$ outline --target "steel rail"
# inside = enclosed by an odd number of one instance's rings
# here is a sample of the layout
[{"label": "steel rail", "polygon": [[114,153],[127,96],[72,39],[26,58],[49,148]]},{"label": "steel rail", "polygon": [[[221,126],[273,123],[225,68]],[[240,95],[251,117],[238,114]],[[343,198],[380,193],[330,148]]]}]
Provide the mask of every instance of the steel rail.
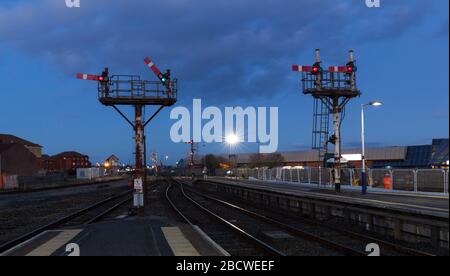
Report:
[{"label": "steel rail", "polygon": [[244,208],[219,199],[208,196],[203,194],[196,191],[191,190],[189,191],[193,193],[212,201],[234,209],[240,212],[270,224],[277,227],[285,230],[295,235],[308,240],[319,243],[329,248],[349,256],[366,256],[366,252],[356,250],[354,249],[338,243],[307,232],[296,227],[287,224],[270,217],[253,212]]},{"label": "steel rail", "polygon": [[[182,191],[183,196],[187,199],[198,208],[208,215],[215,219],[221,223],[253,243],[268,253],[275,256],[286,256],[286,254],[280,251],[266,243],[255,237],[246,231],[237,226],[218,215],[205,207],[187,195],[184,190],[182,183],[175,181],[177,180],[171,179],[175,182],[180,185],[181,193]],[[169,186],[166,191],[166,198],[174,208],[175,211],[178,212],[183,219],[191,225],[193,225],[190,220],[186,217],[174,203],[170,198],[169,193],[170,190],[173,186],[171,182],[168,179]]]},{"label": "steel rail", "polygon": [[46,231],[53,229],[58,226],[65,223],[69,222],[75,218],[79,217],[84,214],[92,210],[100,207],[104,205],[127,195],[133,191],[126,191],[119,194],[108,198],[98,202],[79,211],[77,211],[62,218],[56,220],[44,226],[40,227],[17,238],[0,245],[0,255],[9,250]]},{"label": "steel rail", "polygon": [[[301,218],[306,222],[313,224],[338,232],[342,234],[347,235],[365,242],[378,244],[408,255],[415,256],[433,257],[437,255],[431,253],[411,248],[401,245],[395,244],[391,242],[383,240],[366,235],[356,232],[331,226],[321,222],[305,218]],[[282,222],[277,221],[276,219],[265,216],[249,211],[244,208],[217,198],[205,195],[196,191],[190,190],[194,193],[227,206],[240,210],[254,216],[276,223],[280,223],[280,226],[286,227],[286,230],[291,230],[296,231],[301,229],[293,227]]]}]

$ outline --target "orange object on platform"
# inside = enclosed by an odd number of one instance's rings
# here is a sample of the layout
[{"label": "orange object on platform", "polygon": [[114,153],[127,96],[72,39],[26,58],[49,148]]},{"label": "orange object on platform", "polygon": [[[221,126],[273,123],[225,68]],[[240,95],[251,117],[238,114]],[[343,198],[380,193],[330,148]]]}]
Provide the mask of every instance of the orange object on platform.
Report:
[{"label": "orange object on platform", "polygon": [[387,190],[391,190],[392,188],[392,184],[391,177],[389,176],[385,176],[383,180],[384,184],[384,188]]}]

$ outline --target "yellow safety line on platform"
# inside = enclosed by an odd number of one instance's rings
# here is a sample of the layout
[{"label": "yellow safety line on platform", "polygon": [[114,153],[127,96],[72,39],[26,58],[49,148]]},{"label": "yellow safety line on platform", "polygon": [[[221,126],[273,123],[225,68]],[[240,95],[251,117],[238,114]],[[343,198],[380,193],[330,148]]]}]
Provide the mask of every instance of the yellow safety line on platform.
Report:
[{"label": "yellow safety line on platform", "polygon": [[41,246],[28,253],[27,256],[50,256],[60,248],[78,235],[83,230],[65,230],[60,233],[55,237],[51,239]]},{"label": "yellow safety line on platform", "polygon": [[161,227],[162,231],[167,241],[175,256],[200,256],[199,252],[195,249],[191,242],[186,238],[178,227]]}]

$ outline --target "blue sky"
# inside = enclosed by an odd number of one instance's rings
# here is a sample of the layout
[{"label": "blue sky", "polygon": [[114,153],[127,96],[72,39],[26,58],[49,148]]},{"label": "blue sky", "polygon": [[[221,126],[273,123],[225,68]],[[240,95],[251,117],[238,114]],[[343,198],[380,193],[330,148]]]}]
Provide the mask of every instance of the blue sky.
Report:
[{"label": "blue sky", "polygon": [[[204,105],[229,106],[278,106],[280,114],[279,135],[280,150],[305,150],[311,146],[312,99],[300,93],[299,75],[289,71],[292,64],[310,65],[314,60],[314,48],[321,48],[325,66],[345,63],[348,49],[355,49],[358,66],[358,84],[364,95],[349,104],[343,128],[344,147],[357,147],[360,142],[360,104],[377,98],[386,103],[382,108],[367,110],[367,141],[370,146],[426,144],[433,138],[448,137],[449,111],[448,0],[384,0],[380,9],[367,9],[363,0],[219,0],[211,1],[189,0],[81,0],[81,9],[67,9],[63,0],[18,1],[1,1],[0,6],[0,132],[14,134],[44,145],[45,153],[52,154],[67,150],[76,150],[89,155],[94,162],[115,153],[126,163],[132,160],[132,130],[111,108],[104,107],[98,102],[95,83],[79,81],[74,78],[76,72],[98,73],[107,65],[113,74],[138,74],[149,79],[154,78],[143,63],[144,56],[151,56],[161,69],[171,68],[180,81],[180,98],[177,105],[191,107],[193,98],[201,98]],[[171,163],[186,155],[188,148],[183,144],[173,144],[169,138],[169,129],[174,122],[169,119],[170,109],[165,109],[147,129],[149,149],[168,156]],[[223,145],[212,144],[201,148],[203,152],[228,152]],[[256,151],[256,145],[244,144],[236,150],[245,152]],[[150,116],[151,107],[145,111]]]}]

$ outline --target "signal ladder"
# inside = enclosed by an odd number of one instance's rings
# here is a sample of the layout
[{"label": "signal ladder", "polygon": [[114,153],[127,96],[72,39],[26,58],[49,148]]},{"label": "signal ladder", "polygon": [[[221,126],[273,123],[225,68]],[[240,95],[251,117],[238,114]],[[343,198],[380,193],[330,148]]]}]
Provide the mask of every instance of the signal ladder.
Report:
[{"label": "signal ladder", "polygon": [[329,130],[329,126],[330,110],[326,104],[324,103],[322,99],[318,98],[314,98],[313,129],[313,149],[318,150],[319,156],[319,160],[322,161],[324,160],[325,156],[328,152]]}]

